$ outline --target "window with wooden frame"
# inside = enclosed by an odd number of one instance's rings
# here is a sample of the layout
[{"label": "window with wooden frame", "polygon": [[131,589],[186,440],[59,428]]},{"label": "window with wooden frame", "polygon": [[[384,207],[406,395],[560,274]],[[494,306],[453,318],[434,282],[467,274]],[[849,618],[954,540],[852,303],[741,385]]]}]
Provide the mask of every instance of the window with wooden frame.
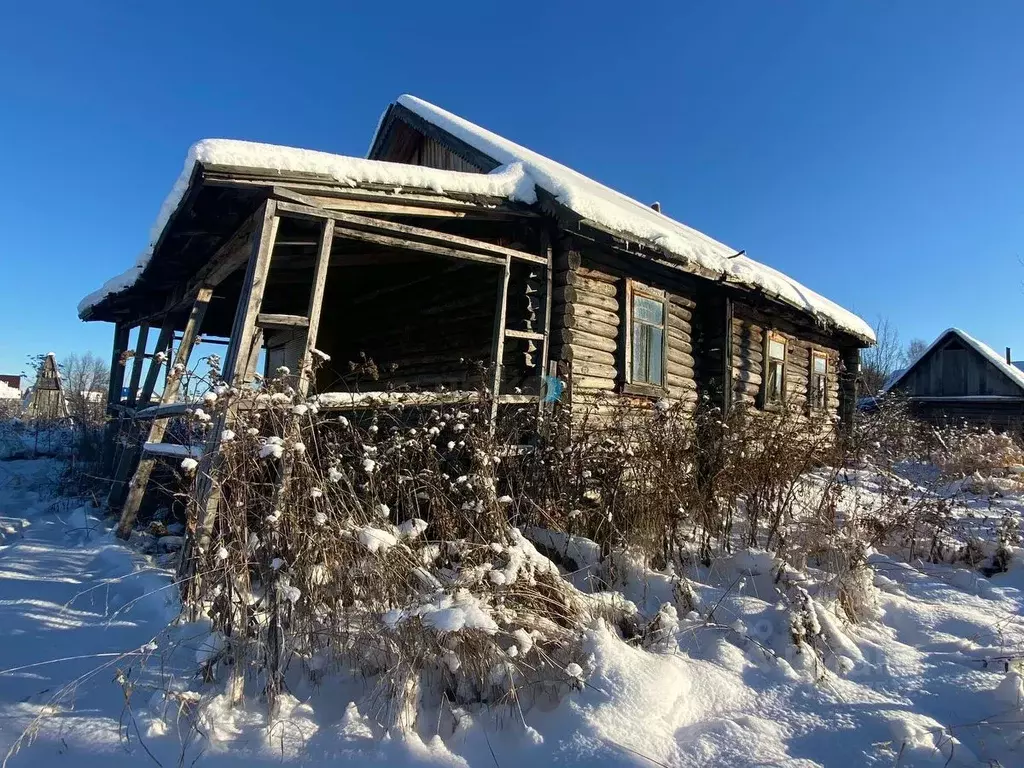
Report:
[{"label": "window with wooden frame", "polygon": [[780,334],[773,332],[767,332],[766,337],[764,356],[765,360],[763,382],[763,403],[767,405],[784,403],[785,398],[787,353],[788,340]]},{"label": "window with wooden frame", "polygon": [[828,381],[829,365],[827,354],[816,350],[812,350],[811,358],[809,402],[813,409],[824,410],[827,406]]},{"label": "window with wooden frame", "polygon": [[629,280],[626,283],[626,363],[625,367],[627,388],[642,389],[662,389],[665,384],[665,368],[667,333],[666,326],[668,312],[667,301],[664,292],[648,288]]}]

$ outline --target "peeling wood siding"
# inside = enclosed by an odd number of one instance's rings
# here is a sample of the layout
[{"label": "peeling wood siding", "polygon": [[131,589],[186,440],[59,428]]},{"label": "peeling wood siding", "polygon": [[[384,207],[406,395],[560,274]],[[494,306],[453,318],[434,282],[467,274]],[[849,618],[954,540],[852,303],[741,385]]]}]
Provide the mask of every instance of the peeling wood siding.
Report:
[{"label": "peeling wood siding", "polygon": [[733,354],[732,358],[733,398],[734,405],[760,406],[764,371],[765,335],[767,331],[773,331],[785,337],[787,349],[785,381],[786,402],[806,412],[808,405],[812,351],[824,352],[828,359],[827,408],[829,412],[838,414],[840,402],[839,389],[840,349],[827,337],[805,330],[736,301],[734,305],[732,329]]}]

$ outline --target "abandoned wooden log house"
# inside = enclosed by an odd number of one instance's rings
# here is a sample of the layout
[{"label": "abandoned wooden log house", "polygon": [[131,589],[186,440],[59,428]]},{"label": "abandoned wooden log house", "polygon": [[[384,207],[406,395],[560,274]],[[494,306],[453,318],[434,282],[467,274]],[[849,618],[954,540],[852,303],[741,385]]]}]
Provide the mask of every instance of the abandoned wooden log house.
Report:
[{"label": "abandoned wooden log house", "polygon": [[[149,405],[159,373],[152,362],[136,403],[151,325],[160,328],[155,350],[164,350],[182,332],[176,362],[186,362],[197,334],[228,338],[223,375],[234,383],[252,378],[261,348],[268,367],[287,366],[318,393],[349,392],[349,361],[372,359],[379,371],[378,389],[465,391],[487,386],[495,395],[493,407],[540,400],[546,375],[553,374],[565,383],[561,398],[571,409],[593,406],[598,398],[677,401],[692,409],[702,396],[726,409],[738,403],[771,410],[786,405],[851,417],[859,349],[873,342],[872,330],[861,319],[763,264],[591,179],[419,99],[405,95],[387,107],[366,160],[238,141],[208,140],[195,144],[155,226],[151,246],[134,267],[85,299],[79,309],[82,319],[115,323],[110,398],[113,410]],[[119,403],[126,367],[118,364],[129,349],[135,350],[127,401]],[[169,414],[178,393],[172,381],[161,399]],[[318,350],[325,361],[308,383],[311,357]],[[321,403],[342,406],[352,400],[327,394]]]}]

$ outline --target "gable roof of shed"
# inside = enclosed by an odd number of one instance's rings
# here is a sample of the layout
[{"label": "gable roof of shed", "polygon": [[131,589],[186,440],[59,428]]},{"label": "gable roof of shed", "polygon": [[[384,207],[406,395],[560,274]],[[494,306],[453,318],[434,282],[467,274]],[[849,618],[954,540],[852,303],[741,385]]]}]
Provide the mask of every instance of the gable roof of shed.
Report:
[{"label": "gable roof of shed", "polygon": [[950,336],[955,336],[975,352],[984,358],[993,365],[1015,385],[1024,391],[1024,371],[1009,363],[992,348],[971,336],[961,329],[953,327],[944,331],[904,369],[889,379],[883,386],[882,390],[883,394],[893,389],[935,349],[942,345]]},{"label": "gable roof of shed", "polygon": [[433,129],[432,138],[438,138],[437,130],[446,136],[449,148],[466,160],[481,166],[480,155],[492,160],[492,168],[521,164],[539,188],[550,194],[557,202],[597,228],[611,231],[659,250],[684,269],[692,263],[723,281],[762,291],[770,298],[795,307],[869,343],[876,339],[873,330],[864,320],[778,271],[642,203],[604,185],[570,168],[414,96],[402,95],[382,117],[370,151],[370,158],[381,151],[391,121],[396,113],[411,115],[414,122],[423,122]]}]

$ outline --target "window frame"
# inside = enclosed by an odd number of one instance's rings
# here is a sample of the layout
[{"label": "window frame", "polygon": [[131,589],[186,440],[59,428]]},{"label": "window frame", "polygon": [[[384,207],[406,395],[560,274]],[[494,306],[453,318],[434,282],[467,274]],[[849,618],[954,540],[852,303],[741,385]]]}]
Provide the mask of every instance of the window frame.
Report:
[{"label": "window frame", "polygon": [[[812,347],[810,352],[808,404],[810,410],[820,412],[828,409],[828,391],[830,370],[832,366],[828,352],[824,350]],[[816,385],[819,375],[823,383],[823,398],[820,404],[816,402],[816,396],[818,389]],[[825,371],[820,374],[816,373],[815,364],[817,359],[822,359],[825,363]]]},{"label": "window frame", "polygon": [[[783,334],[772,329],[766,329],[764,336],[762,371],[761,402],[762,409],[784,406],[787,400],[787,393],[790,339]],[[771,365],[775,359],[771,355],[771,341],[783,344],[783,354],[781,360],[776,361],[781,364],[782,372],[778,399],[769,399],[769,385]]]},{"label": "window frame", "polygon": [[[628,277],[625,282],[624,323],[624,358],[622,391],[627,394],[632,394],[655,397],[664,396],[667,391],[667,371],[669,336],[668,332],[670,307],[669,297],[666,291],[649,287]],[[653,323],[642,323],[654,327],[660,327],[662,333],[661,358],[661,383],[634,380],[633,365],[634,298],[638,296],[660,303],[663,311],[663,320],[660,326]]]}]

